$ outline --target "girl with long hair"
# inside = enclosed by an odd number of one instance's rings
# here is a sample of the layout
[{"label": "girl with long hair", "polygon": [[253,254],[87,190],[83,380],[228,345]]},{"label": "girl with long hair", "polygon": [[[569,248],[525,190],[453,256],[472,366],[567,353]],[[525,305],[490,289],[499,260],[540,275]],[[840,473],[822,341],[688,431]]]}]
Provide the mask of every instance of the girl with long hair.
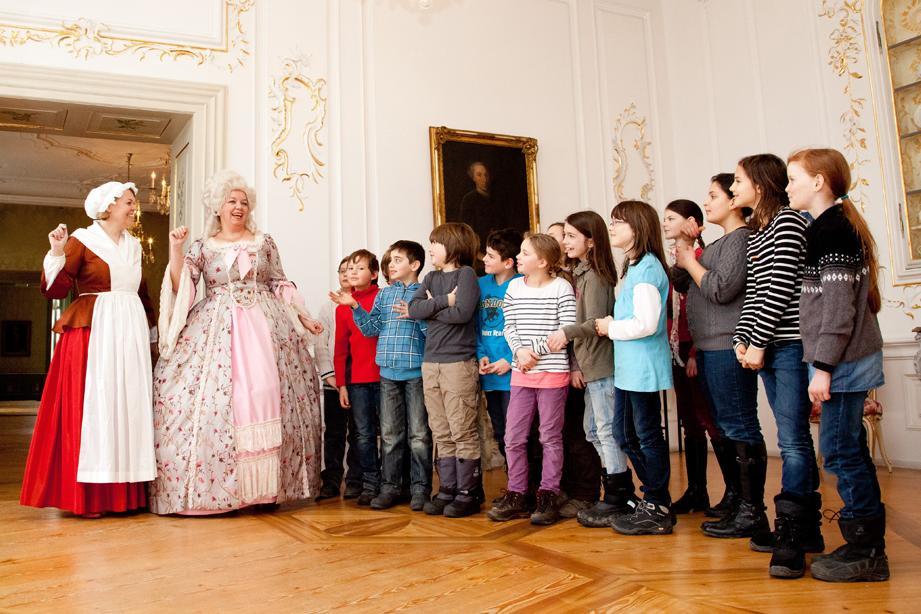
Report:
[{"label": "girl with long hair", "polygon": [[631,510],[629,504],[635,500],[633,481],[626,455],[617,443],[614,434],[614,354],[611,340],[595,334],[594,321],[611,315],[614,307],[617,272],[613,259],[606,224],[599,214],[592,211],[579,211],[568,216],[564,225],[563,247],[574,281],[577,305],[576,322],[553,333],[549,340],[552,349],[559,349],[572,342],[575,359],[579,366],[573,373],[574,385],[586,388],[584,422],[585,438],[592,443],[602,461],[603,470],[601,478],[604,486],[604,496],[591,507],[577,512],[578,521],[586,527],[609,527],[613,517]]},{"label": "girl with long hair", "polygon": [[623,288],[615,306],[613,315],[596,321],[597,332],[614,340],[615,361],[614,384],[614,432],[618,445],[626,451],[643,486],[644,500],[635,503],[634,511],[616,516],[611,525],[618,533],[632,535],[672,533],[674,523],[668,486],[670,473],[669,453],[661,426],[660,392],[672,387],[671,357],[666,330],[666,306],[669,284],[660,223],[655,208],[641,201],[623,201],[612,210],[609,231],[612,246],[624,250],[626,257],[623,270]]},{"label": "girl with long hair", "polygon": [[[805,362],[809,364],[810,381],[808,391],[811,402],[821,402],[820,443],[826,469],[836,476],[838,492],[844,502],[838,522],[846,543],[830,554],[816,557],[810,566],[813,577],[830,582],[881,581],[889,579],[888,559],[885,553],[885,511],[863,421],[863,407],[869,391],[883,385],[882,335],[876,318],[881,306],[876,245],[869,228],[847,193],[851,182],[849,165],[843,155],[835,149],[804,149],[789,156],[787,167],[789,179],[787,190],[792,208],[810,213],[814,220],[806,232],[806,261],[800,305],[800,322]],[[778,507],[777,549],[789,550],[793,556],[802,550],[797,527],[809,522],[809,510],[795,500]]]},{"label": "girl with long hair", "polygon": [[[776,421],[782,462],[782,490],[775,498],[775,507],[782,512],[790,504],[808,509],[809,522],[800,527],[805,534],[806,551],[821,552],[824,548],[821,532],[821,497],[818,491],[818,470],[809,424],[811,405],[807,392],[808,380],[800,331],[799,304],[805,259],[806,219],[788,206],[786,164],[772,153],[744,157],[738,164],[732,189],[736,205],[751,207],[753,232],[748,239],[746,264],[747,274],[745,302],[733,339],[737,358],[744,367],[758,371]],[[773,552],[769,572],[775,577],[797,577],[804,572],[803,555],[776,548],[764,510],[763,493],[767,461],[766,449],[763,444],[737,446],[744,499],[734,516],[717,525],[704,524],[704,533],[714,537],[751,537],[750,546],[757,551]]]}]

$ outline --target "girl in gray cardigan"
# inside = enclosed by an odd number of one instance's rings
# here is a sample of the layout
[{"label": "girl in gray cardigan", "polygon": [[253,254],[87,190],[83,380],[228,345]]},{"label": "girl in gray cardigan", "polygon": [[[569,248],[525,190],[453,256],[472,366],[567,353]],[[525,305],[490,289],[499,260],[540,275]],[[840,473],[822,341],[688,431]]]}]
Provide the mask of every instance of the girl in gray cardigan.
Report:
[{"label": "girl in gray cardigan", "polygon": [[581,211],[568,216],[564,225],[563,248],[572,273],[576,297],[576,323],[562,328],[548,339],[552,349],[562,348],[571,341],[579,369],[573,372],[573,385],[586,388],[584,425],[587,440],[594,445],[602,461],[604,493],[602,500],[576,514],[579,522],[586,527],[608,527],[615,516],[632,511],[631,503],[635,501],[634,486],[626,455],[614,439],[614,362],[613,343],[606,337],[600,337],[595,333],[594,322],[613,314],[617,276],[606,223],[595,211]]}]

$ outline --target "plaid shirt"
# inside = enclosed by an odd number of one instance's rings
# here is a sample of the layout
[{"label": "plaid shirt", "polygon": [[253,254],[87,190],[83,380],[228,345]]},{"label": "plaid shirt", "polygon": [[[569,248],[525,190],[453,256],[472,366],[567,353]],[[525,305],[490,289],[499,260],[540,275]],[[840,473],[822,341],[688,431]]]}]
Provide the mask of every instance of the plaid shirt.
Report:
[{"label": "plaid shirt", "polygon": [[391,369],[421,369],[425,341],[426,322],[407,318],[401,318],[393,310],[393,306],[403,301],[408,304],[413,295],[421,285],[417,282],[407,286],[400,282],[395,283],[380,290],[369,313],[359,305],[353,311],[353,317],[356,325],[366,337],[378,336],[376,360],[378,366]]}]

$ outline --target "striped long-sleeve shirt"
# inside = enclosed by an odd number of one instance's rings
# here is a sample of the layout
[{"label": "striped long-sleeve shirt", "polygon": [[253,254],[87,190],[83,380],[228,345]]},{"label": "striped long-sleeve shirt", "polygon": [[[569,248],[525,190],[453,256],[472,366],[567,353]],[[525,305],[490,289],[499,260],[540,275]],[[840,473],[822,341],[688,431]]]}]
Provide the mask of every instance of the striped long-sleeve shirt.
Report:
[{"label": "striped long-sleeve shirt", "polygon": [[547,344],[548,336],[562,327],[576,323],[576,303],[572,286],[563,278],[556,278],[543,287],[533,287],[526,284],[524,278],[516,278],[510,282],[504,301],[503,309],[505,320],[504,335],[514,356],[522,348],[531,349],[540,356],[539,362],[526,374],[522,374],[516,357],[513,367],[512,385],[524,385],[541,387],[537,382],[542,374],[556,373],[565,375],[564,385],[568,382],[569,362],[567,348],[552,353]]},{"label": "striped long-sleeve shirt", "polygon": [[733,347],[740,343],[763,350],[770,342],[800,339],[799,320],[799,305],[805,262],[805,232],[808,224],[805,218],[790,208],[783,208],[765,228],[750,235],[746,252],[746,293],[740,318],[733,336]]}]

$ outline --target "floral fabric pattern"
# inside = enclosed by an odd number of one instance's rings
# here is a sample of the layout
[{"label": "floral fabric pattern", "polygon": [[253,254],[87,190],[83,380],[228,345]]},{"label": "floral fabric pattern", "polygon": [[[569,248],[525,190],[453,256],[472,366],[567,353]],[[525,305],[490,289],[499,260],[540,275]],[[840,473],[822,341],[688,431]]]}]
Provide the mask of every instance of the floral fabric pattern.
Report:
[{"label": "floral fabric pattern", "polygon": [[[232,313],[234,306],[261,310],[268,323],[280,380],[282,441],[280,446],[277,503],[314,497],[318,489],[321,458],[321,421],[317,373],[309,351],[310,339],[297,333],[280,296],[282,288],[291,286],[282,269],[277,247],[269,235],[257,235],[256,239],[247,243],[220,244],[213,239],[193,242],[186,256],[182,275],[190,275],[193,287],[203,278],[205,289],[204,298],[192,306],[173,351],[157,363],[154,373],[154,424],[156,435],[157,478],[150,486],[150,510],[158,514],[232,511],[249,503],[242,500],[237,444],[238,431],[234,423],[231,341]],[[241,262],[246,270],[241,279]]]}]

